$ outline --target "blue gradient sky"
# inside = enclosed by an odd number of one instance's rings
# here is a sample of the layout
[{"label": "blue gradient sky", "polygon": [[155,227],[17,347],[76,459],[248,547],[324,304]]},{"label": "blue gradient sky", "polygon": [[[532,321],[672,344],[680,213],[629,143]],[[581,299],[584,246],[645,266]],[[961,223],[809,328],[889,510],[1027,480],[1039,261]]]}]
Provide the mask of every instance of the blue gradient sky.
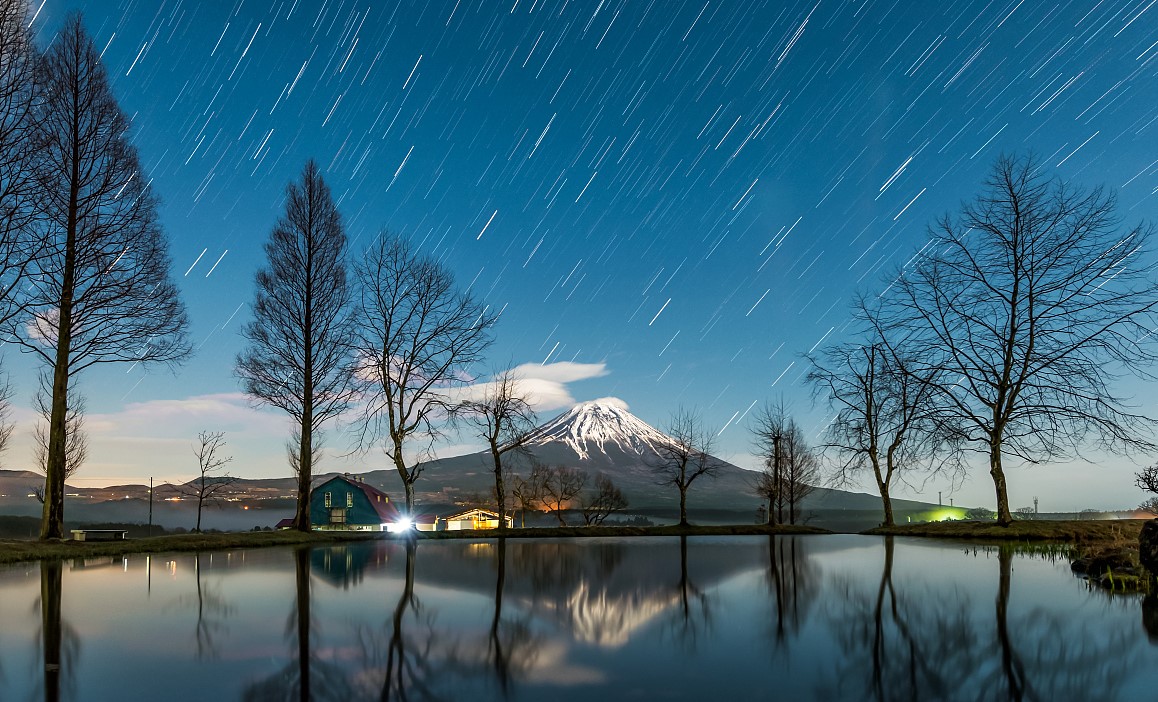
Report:
[{"label": "blue gradient sky", "polygon": [[[973,194],[998,153],[1035,151],[1052,176],[1116,188],[1126,222],[1158,218],[1158,11],[1145,2],[810,2],[563,0],[404,2],[284,0],[71,2],[36,0],[34,27],[46,42],[69,9],[80,8],[103,56],[162,205],[177,277],[190,310],[196,356],[175,374],[111,368],[83,377],[94,450],[80,477],[91,481],[188,476],[195,466],[187,444],[201,428],[226,430],[238,475],[286,475],[281,418],[247,409],[232,371],[262,246],[282,206],[283,190],[309,157],[317,159],[340,205],[355,251],[383,227],[406,234],[443,259],[465,285],[503,313],[491,364],[541,364],[548,416],[572,401],[616,395],[644,420],[660,426],[678,404],[698,406],[719,434],[720,454],[747,465],[746,413],[756,403],[784,397],[814,439],[829,418],[804,385],[802,353],[842,337],[853,292],[880,288],[881,276],[922,246],[926,224]],[[1129,507],[1140,501],[1128,464],[1114,458],[1110,470],[1083,465],[1015,470],[1010,483],[1014,507],[1041,496],[1042,508]],[[12,347],[4,355],[17,384],[17,405],[29,406],[35,371]],[[954,494],[958,504],[993,503],[987,476],[980,471]],[[28,439],[19,437],[3,461],[12,469],[29,464]],[[1138,401],[1152,411],[1155,394],[1144,387]],[[950,487],[942,480],[925,486],[925,497]],[[372,453],[355,464],[377,467],[383,460]],[[331,431],[330,446],[345,449],[341,435]]]}]

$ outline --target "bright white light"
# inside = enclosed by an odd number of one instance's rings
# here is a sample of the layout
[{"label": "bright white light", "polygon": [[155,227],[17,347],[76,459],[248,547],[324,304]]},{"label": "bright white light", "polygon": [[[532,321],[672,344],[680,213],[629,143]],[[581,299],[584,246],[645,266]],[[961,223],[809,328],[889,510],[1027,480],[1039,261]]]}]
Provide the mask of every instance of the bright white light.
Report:
[{"label": "bright white light", "polygon": [[413,522],[408,518],[403,517],[393,524],[387,524],[387,530],[390,532],[401,532],[409,530],[413,527]]}]

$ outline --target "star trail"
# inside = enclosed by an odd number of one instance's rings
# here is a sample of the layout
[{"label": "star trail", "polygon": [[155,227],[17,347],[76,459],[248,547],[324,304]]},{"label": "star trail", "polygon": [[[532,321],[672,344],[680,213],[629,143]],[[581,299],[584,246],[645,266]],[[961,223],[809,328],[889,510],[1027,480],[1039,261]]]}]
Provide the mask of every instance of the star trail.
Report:
[{"label": "star trail", "polygon": [[87,382],[93,410],[111,412],[121,403],[237,391],[232,364],[264,241],[282,206],[284,188],[310,157],[317,159],[342,211],[355,252],[383,228],[405,234],[452,266],[460,282],[503,313],[491,357],[498,361],[607,363],[608,373],[572,387],[577,399],[614,395],[655,425],[679,404],[699,405],[733,458],[749,450],[740,415],[758,401],[784,396],[818,433],[827,419],[812,405],[800,354],[843,337],[854,292],[882,290],[889,272],[911,260],[924,243],[926,225],[974,194],[998,154],[1035,152],[1053,176],[1116,188],[1125,221],[1158,218],[1158,10],[1150,0],[1083,2],[858,0],[784,3],[724,0],[462,0],[406,2],[284,0],[43,2],[33,5],[34,29],[46,44],[68,10],[79,9],[102,54],[161,205],[178,279],[190,310],[196,358],[174,377],[158,374],[125,382],[123,369]]}]

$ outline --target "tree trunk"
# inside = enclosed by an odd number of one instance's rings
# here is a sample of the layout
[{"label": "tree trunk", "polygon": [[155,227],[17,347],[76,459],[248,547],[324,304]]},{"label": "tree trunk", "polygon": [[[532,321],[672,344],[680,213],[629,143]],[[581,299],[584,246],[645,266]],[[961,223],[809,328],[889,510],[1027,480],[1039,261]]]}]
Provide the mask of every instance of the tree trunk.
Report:
[{"label": "tree trunk", "polygon": [[53,393],[51,404],[48,453],[45,469],[45,487],[40,540],[63,539],[64,492],[67,466],[67,430],[68,358],[67,343],[58,343],[57,363],[54,370]]},{"label": "tree trunk", "polygon": [[198,498],[196,523],[195,532],[200,533],[201,531],[201,523],[203,504],[205,493],[205,477],[204,473],[200,479],[200,489],[197,496]]},{"label": "tree trunk", "polygon": [[406,513],[408,517],[413,518],[414,510],[414,493],[413,480],[410,480],[408,475],[405,475],[405,469],[401,471],[404,475],[403,477],[405,493]]},{"label": "tree trunk", "polygon": [[498,529],[502,530],[506,530],[505,489],[502,473],[501,456],[497,449],[497,447],[492,441],[491,450],[494,466],[496,499],[498,503],[497,507],[498,519]]},{"label": "tree trunk", "polygon": [[64,492],[67,470],[68,408],[67,404],[68,396],[72,318],[72,303],[75,262],[75,247],[70,235],[67,247],[65,271],[58,311],[56,354],[54,366],[48,447],[45,469],[45,491],[40,539],[59,539],[63,537]]},{"label": "tree trunk", "polygon": [[686,494],[687,486],[682,484],[679,486],[680,500],[680,526],[689,526],[689,523],[687,519],[686,508]]},{"label": "tree trunk", "polygon": [[312,409],[308,399],[301,423],[298,465],[297,508],[294,520],[294,528],[299,531],[306,532],[311,531],[310,498],[310,491],[312,480]]},{"label": "tree trunk", "polygon": [[997,502],[997,523],[1003,526],[1009,526],[1013,521],[1009,505],[1006,480],[1003,472],[1001,460],[1001,445],[1000,440],[992,440],[990,444],[990,473],[994,483]]},{"label": "tree trunk", "polygon": [[886,475],[882,477],[879,465],[879,459],[873,459],[873,467],[879,491],[881,496],[884,515],[884,519],[883,526],[889,527],[895,525],[893,509],[891,498],[889,491],[889,485],[891,481],[892,471],[890,457],[890,466]]},{"label": "tree trunk", "polygon": [[891,497],[888,492],[887,487],[884,487],[881,492],[882,504],[884,512],[884,519],[883,526],[890,527],[895,525],[894,515]]}]

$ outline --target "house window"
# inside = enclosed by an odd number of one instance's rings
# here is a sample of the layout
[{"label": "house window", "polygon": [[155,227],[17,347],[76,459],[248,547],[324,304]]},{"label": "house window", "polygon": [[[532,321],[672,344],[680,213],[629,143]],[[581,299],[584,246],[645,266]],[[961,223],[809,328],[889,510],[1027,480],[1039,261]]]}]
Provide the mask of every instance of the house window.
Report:
[{"label": "house window", "polygon": [[353,494],[348,492],[346,496],[346,507],[348,508],[353,507]]},{"label": "house window", "polygon": [[334,508],[330,510],[330,524],[342,524],[346,523],[346,509]]},{"label": "house window", "polygon": [[332,506],[331,492],[328,491],[324,493],[324,505],[327,509]]}]

